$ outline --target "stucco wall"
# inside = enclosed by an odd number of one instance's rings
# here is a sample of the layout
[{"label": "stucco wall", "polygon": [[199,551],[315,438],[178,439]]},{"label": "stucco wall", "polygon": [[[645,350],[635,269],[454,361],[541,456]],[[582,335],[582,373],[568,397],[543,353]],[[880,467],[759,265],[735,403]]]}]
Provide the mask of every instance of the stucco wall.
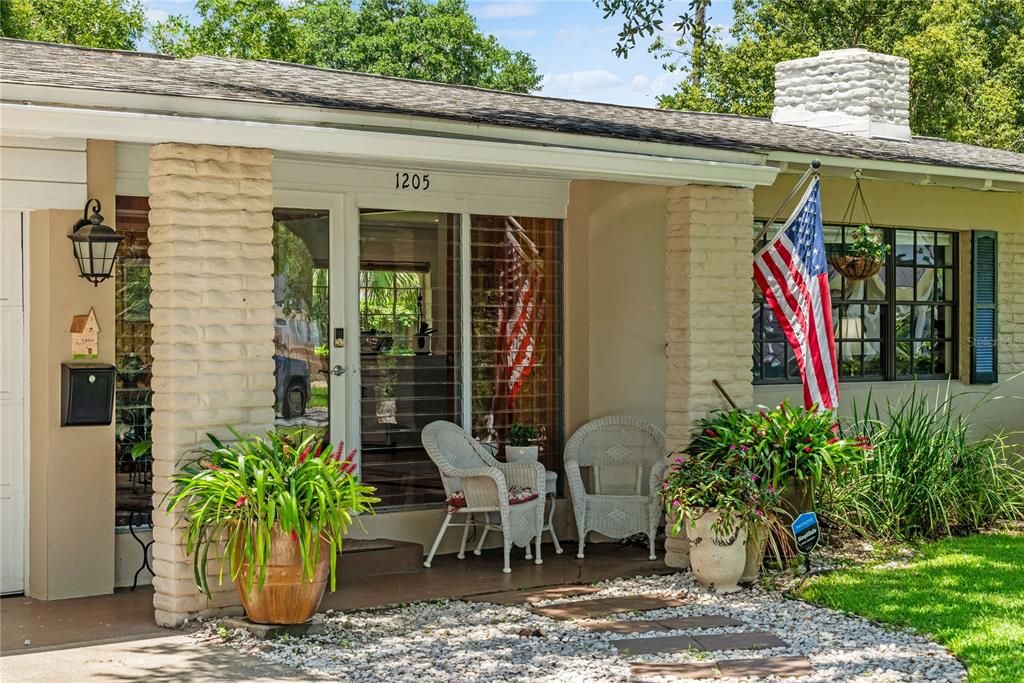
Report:
[{"label": "stucco wall", "polygon": [[[81,218],[81,211],[32,211],[27,229],[29,288],[27,295],[30,342],[29,355],[30,398],[29,461],[29,563],[26,593],[34,598],[53,599],[110,593],[114,585],[114,426],[60,427],[61,362],[71,360],[69,328],[72,316],[95,309],[100,329],[98,362],[114,363],[114,282],[110,279],[95,287],[80,278],[68,237],[74,222]],[[88,145],[88,195],[102,201],[105,223],[114,227],[114,144],[91,140]]]},{"label": "stucco wall", "polygon": [[567,432],[571,433],[585,421],[602,415],[625,414],[639,417],[665,428],[666,371],[664,317],[666,194],[665,187],[603,182],[577,181],[571,184],[569,212],[566,224],[566,354]]}]

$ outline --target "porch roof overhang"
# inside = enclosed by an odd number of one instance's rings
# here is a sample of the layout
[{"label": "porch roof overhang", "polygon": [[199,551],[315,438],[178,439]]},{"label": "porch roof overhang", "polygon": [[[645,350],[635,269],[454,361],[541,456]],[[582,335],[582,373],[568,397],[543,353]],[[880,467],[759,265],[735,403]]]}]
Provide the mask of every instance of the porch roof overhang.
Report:
[{"label": "porch roof overhang", "polygon": [[124,93],[112,98],[110,92],[5,83],[0,107],[4,135],[47,138],[51,137],[99,139],[152,144],[164,142],[262,147],[289,154],[314,154],[359,162],[423,165],[446,169],[544,177],[568,180],[584,179],[667,185],[695,183],[748,187],[773,184],[780,169],[767,164],[767,154],[595,137],[566,133],[526,130],[408,116],[297,106]]}]

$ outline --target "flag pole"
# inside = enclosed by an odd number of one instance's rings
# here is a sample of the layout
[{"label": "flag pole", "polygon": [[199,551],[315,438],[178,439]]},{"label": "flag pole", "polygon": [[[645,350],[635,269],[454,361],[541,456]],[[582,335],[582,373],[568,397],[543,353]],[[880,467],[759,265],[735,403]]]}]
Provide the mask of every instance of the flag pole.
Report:
[{"label": "flag pole", "polygon": [[760,241],[778,218],[792,199],[811,175],[817,176],[820,172],[821,163],[819,159],[813,159],[804,173],[793,187],[776,212],[764,225],[764,226],[754,239],[755,248]]}]

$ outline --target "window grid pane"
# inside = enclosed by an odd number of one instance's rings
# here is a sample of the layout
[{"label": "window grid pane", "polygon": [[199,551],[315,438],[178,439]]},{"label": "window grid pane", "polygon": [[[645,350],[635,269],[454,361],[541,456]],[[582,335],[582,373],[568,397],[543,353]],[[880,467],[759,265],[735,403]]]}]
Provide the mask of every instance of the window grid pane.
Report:
[{"label": "window grid pane", "polygon": [[[863,281],[848,280],[829,265],[835,338],[842,380],[874,380],[924,378],[948,378],[956,375],[956,233],[886,228],[876,228],[883,231],[892,249],[879,273]],[[753,317],[753,375],[755,383],[800,383],[800,375],[790,348],[782,336],[774,315],[755,286]],[[825,225],[826,243],[845,246],[851,226]],[[778,224],[760,242],[761,247],[782,224]],[[755,223],[755,235],[764,223]]]}]

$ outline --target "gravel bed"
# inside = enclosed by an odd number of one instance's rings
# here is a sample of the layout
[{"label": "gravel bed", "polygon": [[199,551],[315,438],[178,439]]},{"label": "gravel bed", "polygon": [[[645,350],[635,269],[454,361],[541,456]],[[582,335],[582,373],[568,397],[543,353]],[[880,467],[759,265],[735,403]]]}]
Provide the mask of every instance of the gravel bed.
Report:
[{"label": "gravel bed", "polygon": [[351,613],[327,613],[324,634],[259,642],[244,631],[226,632],[210,621],[195,636],[202,639],[223,641],[242,652],[294,667],[311,676],[358,682],[419,683],[450,681],[463,683],[555,681],[621,682],[629,679],[629,662],[694,662],[800,654],[809,658],[816,672],[813,676],[760,681],[957,682],[967,679],[962,664],[940,646],[910,632],[884,628],[860,618],[817,607],[756,588],[721,597],[695,585],[690,573],[673,575],[619,579],[599,584],[600,593],[537,604],[565,603],[601,597],[658,594],[686,599],[687,606],[608,617],[612,619],[637,620],[717,614],[744,621],[743,627],[647,633],[635,637],[747,631],[771,631],[787,642],[789,647],[766,650],[619,656],[609,641],[624,635],[591,632],[569,623],[535,615],[525,607],[448,600]]}]

